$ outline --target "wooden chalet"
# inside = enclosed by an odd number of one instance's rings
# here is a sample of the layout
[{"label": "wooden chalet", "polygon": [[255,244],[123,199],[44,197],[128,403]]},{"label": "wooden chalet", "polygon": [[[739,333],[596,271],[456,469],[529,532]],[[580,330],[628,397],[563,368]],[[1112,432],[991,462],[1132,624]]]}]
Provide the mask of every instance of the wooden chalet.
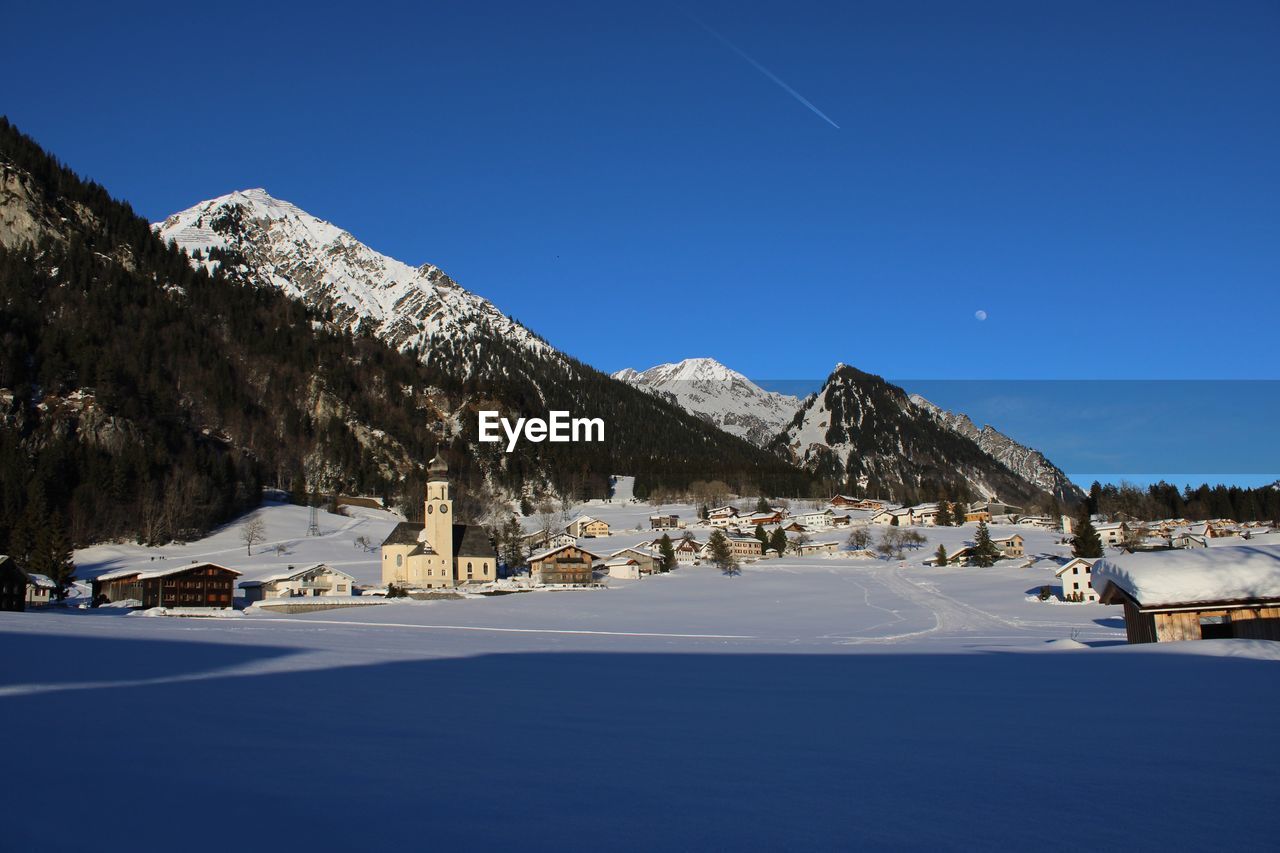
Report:
[{"label": "wooden chalet", "polygon": [[144,608],[160,607],[175,608],[232,608],[234,601],[234,583],[240,572],[213,563],[201,562],[173,566],[155,570],[123,570],[102,575],[93,581],[94,600],[100,603],[128,600],[138,600]]},{"label": "wooden chalet", "polygon": [[544,584],[563,585],[590,585],[594,580],[593,565],[602,558],[574,544],[556,547],[533,555],[528,559],[532,575]]}]

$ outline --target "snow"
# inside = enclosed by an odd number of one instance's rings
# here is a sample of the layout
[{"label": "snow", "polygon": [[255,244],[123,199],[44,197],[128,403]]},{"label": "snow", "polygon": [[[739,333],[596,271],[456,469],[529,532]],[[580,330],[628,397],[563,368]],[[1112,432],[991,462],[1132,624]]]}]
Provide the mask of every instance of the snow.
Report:
[{"label": "snow", "polygon": [[1232,545],[1203,549],[1194,549],[1118,555],[1099,560],[1093,567],[1094,589],[1105,590],[1108,582],[1113,583],[1144,606],[1152,606],[1265,599],[1280,600],[1280,545]]},{"label": "snow", "polygon": [[[1005,561],[985,570],[921,565],[940,542],[951,550],[973,535],[968,528],[923,529],[930,542],[901,561],[785,557],[746,564],[737,578],[700,566],[639,580],[615,580],[589,594],[552,591],[434,601],[388,600],[378,606],[286,615],[251,608],[234,619],[127,619],[116,609],[0,613],[0,701],[9,719],[36,721],[48,737],[11,739],[2,777],[26,790],[67,790],[63,798],[35,798],[5,838],[14,850],[157,849],[179,837],[186,851],[224,850],[229,846],[298,849],[742,849],[1062,849],[1206,847],[1228,836],[1239,846],[1270,849],[1273,790],[1277,644],[1231,640],[1125,647],[1119,607],[1046,607],[1027,599],[1067,554],[1051,532],[1024,529],[1032,567]],[[305,537],[307,509],[275,504],[258,511],[272,540],[285,542],[297,563],[344,564],[359,578],[375,577],[378,557],[351,547],[353,537],[391,529],[394,515],[369,509],[353,519],[321,514],[322,537]],[[201,542],[147,549],[117,544],[76,553],[85,571],[199,555],[256,577],[280,569],[274,553],[247,555],[233,524]],[[594,502],[580,508],[622,532],[590,544],[603,553],[653,535],[625,529],[668,507]],[[1089,730],[1121,732],[1120,745],[1059,740],[1055,723],[1065,711],[1089,720]],[[181,813],[195,802],[212,818],[207,828],[151,830],[151,817]],[[1107,809],[1058,820],[1064,797],[1106,801]]]}]

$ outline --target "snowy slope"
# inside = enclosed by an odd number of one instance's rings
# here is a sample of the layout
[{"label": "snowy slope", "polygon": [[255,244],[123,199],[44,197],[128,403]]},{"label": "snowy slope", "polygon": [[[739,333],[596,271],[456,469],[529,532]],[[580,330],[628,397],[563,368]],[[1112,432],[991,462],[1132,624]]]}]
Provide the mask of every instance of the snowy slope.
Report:
[{"label": "snowy slope", "polygon": [[372,250],[349,233],[259,189],[249,189],[205,201],[153,225],[159,235],[191,253],[198,250],[207,258],[210,248],[234,253],[245,260],[238,272],[272,284],[290,296],[332,311],[335,322],[352,331],[363,329],[401,350],[417,349],[428,359],[437,340],[482,341],[498,336],[518,347],[544,354],[555,352],[547,343],[497,309],[491,302],[462,288],[437,267],[427,264],[416,268]]},{"label": "snowy slope", "polygon": [[662,396],[724,430],[763,447],[777,435],[791,418],[800,404],[797,398],[764,390],[741,374],[710,358],[691,358],[675,363],[658,365],[642,372],[629,368],[616,372],[613,377]]},{"label": "snowy slope", "polygon": [[1084,497],[1083,492],[1056,466],[1040,452],[1019,443],[988,425],[978,428],[967,415],[947,411],[916,394],[909,397],[912,403],[931,415],[948,429],[972,440],[986,452],[1022,478],[1061,500],[1078,500]]}]

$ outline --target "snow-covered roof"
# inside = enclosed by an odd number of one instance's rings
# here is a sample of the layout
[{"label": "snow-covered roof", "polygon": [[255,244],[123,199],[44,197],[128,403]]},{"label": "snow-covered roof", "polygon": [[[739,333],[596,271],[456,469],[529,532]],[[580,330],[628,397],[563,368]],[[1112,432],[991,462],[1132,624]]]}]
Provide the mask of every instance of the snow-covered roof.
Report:
[{"label": "snow-covered roof", "polygon": [[1090,570],[1094,562],[1087,558],[1076,557],[1063,564],[1059,569],[1055,571],[1055,577],[1060,577],[1069,570],[1078,566],[1082,566]]},{"label": "snow-covered roof", "polygon": [[1125,592],[1143,607],[1169,606],[1200,603],[1263,600],[1280,600],[1280,546],[1240,546],[1118,555],[1100,560],[1093,565],[1093,586],[1105,594],[1109,583]]},{"label": "snow-covered roof", "polygon": [[57,586],[53,580],[42,574],[28,572],[28,583],[39,588],[53,589]]},{"label": "snow-covered roof", "polygon": [[563,550],[570,548],[576,548],[583,553],[595,560],[600,559],[600,556],[580,546],[570,543],[547,549],[536,553],[529,556],[528,561],[532,562],[544,559],[549,556]]},{"label": "snow-covered roof", "polygon": [[324,569],[330,573],[341,575],[351,581],[355,580],[353,576],[332,567],[325,563],[318,563],[299,567],[292,567],[288,570],[239,583],[240,588],[247,588],[260,586],[264,584],[290,580],[318,569]]},{"label": "snow-covered roof", "polygon": [[191,570],[209,567],[224,570],[238,576],[240,572],[220,565],[208,562],[200,562],[168,566],[164,568],[138,572],[138,578],[142,580],[163,577]]}]

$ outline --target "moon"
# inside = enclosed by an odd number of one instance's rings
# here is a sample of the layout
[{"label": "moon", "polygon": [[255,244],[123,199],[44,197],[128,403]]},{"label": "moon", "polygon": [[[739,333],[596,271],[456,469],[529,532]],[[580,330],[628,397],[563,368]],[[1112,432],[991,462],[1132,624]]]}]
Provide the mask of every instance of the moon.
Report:
[{"label": "moon", "polygon": [[981,322],[986,320],[988,316],[986,311],[981,309],[976,311],[974,315],[975,319]]}]

